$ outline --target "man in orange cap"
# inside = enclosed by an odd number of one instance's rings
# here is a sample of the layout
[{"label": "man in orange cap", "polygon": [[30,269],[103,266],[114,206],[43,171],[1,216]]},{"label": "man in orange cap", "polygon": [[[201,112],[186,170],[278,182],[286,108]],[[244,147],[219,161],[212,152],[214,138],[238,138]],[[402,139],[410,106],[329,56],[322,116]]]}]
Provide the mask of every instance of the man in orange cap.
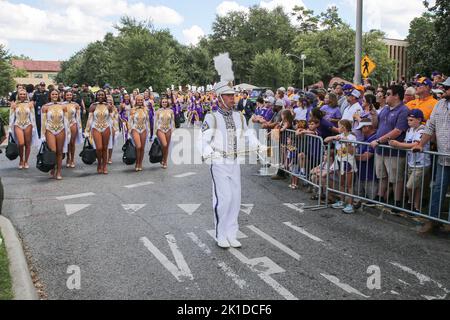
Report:
[{"label": "man in orange cap", "polygon": [[417,80],[416,85],[416,94],[419,98],[409,102],[406,106],[411,110],[416,109],[420,109],[423,113],[425,117],[425,122],[429,120],[432,113],[435,107],[438,102],[431,94],[431,90],[433,86],[433,82],[429,79],[425,77],[422,77]]}]

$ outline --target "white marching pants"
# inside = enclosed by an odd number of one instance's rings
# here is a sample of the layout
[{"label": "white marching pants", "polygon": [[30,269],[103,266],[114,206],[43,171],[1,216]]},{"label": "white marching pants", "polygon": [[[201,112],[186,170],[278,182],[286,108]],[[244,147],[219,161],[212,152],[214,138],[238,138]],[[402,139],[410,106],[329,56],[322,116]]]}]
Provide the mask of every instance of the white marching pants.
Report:
[{"label": "white marching pants", "polygon": [[232,164],[212,164],[211,168],[213,195],[213,207],[215,223],[215,236],[217,241],[222,241],[227,239],[236,239],[239,228],[238,221],[238,217],[241,206],[241,175],[239,163],[234,163]]}]

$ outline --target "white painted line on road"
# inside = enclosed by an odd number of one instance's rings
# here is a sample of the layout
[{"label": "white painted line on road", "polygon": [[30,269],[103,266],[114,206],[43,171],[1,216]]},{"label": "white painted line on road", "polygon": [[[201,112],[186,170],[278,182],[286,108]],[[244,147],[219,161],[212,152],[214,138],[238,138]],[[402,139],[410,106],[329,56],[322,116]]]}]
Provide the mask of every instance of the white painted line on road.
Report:
[{"label": "white painted line on road", "polygon": [[[235,271],[224,262],[219,260],[218,265],[225,274],[228,277],[241,289],[243,289],[248,286],[246,281],[242,279],[241,278]],[[192,233],[187,233],[188,237],[207,255],[210,256],[212,253],[211,249],[198,238],[196,234]]]},{"label": "white painted line on road", "polygon": [[245,214],[250,215],[254,207],[254,204],[241,204],[241,209],[239,210],[245,213]]},{"label": "white painted line on road", "polygon": [[247,229],[248,228],[255,233],[270,243],[298,261],[300,261],[301,257],[300,255],[277,240],[262,231],[256,227],[252,225],[247,226]]},{"label": "white painted line on road", "polygon": [[400,279],[398,279],[399,282],[405,285],[410,286],[410,284]]},{"label": "white painted line on road", "polygon": [[393,290],[392,289],[390,293],[394,295],[401,295],[399,293]]},{"label": "white painted line on road", "polygon": [[198,173],[195,172],[188,172],[186,173],[185,173],[178,175],[173,176],[176,178],[183,178],[195,175]]},{"label": "white painted line on road", "polygon": [[186,262],[181,252],[178,247],[174,236],[169,234],[165,236],[176,262],[176,266],[146,237],[142,237],[140,240],[144,245],[158,260],[179,282],[184,282],[185,279],[194,280],[194,278],[189,267]]},{"label": "white painted line on road", "polygon": [[284,224],[289,227],[298,232],[313,240],[317,242],[323,242],[323,240],[313,235],[302,228],[299,227],[294,225],[290,222],[286,222],[282,224]]},{"label": "white painted line on road", "polygon": [[92,205],[90,204],[67,204],[65,205],[65,209],[67,216],[68,216],[72,215],[82,210],[83,210],[88,207]]},{"label": "white painted line on road", "polygon": [[134,188],[146,186],[154,184],[154,182],[150,182],[151,181],[147,182],[144,182],[131,185],[125,186],[124,187],[128,189],[132,189]]},{"label": "white painted line on road", "polygon": [[364,298],[370,298],[370,296],[367,296],[363,294],[356,289],[347,284],[341,282],[337,277],[321,273],[321,275],[329,281],[348,293],[358,295]]},{"label": "white painted line on road", "polygon": [[442,284],[419,272],[415,271],[408,267],[396,262],[389,262],[394,266],[395,266],[408,273],[415,276],[419,281],[421,286],[428,282],[434,283],[439,289],[441,289],[444,293],[443,297],[438,295],[436,296],[420,295],[424,298],[428,300],[444,300],[450,292],[449,290],[445,288]]},{"label": "white painted line on road", "polygon": [[146,204],[122,204],[123,209],[129,214],[133,214],[138,212],[140,210],[146,206]]},{"label": "white painted line on road", "polygon": [[305,204],[303,203],[284,203],[283,205],[287,207],[300,213],[304,213],[304,208]]},{"label": "white painted line on road", "polygon": [[[228,251],[249,268],[253,272],[257,274],[263,281],[271,287],[286,300],[300,300],[296,297],[288,290],[271,277],[271,275],[276,274],[287,272],[284,269],[277,265],[277,264],[267,257],[256,258],[254,259],[249,259],[238,250],[234,248],[230,248]],[[212,233],[208,232],[214,239],[214,230]]]},{"label": "white painted line on road", "polygon": [[200,204],[178,204],[177,206],[187,213],[189,215],[193,215],[197,209],[202,205]]},{"label": "white painted line on road", "polygon": [[68,200],[73,199],[86,197],[93,196],[96,194],[94,193],[84,193],[80,194],[70,195],[66,196],[56,197],[57,200],[60,201]]},{"label": "white painted line on road", "polygon": [[[242,232],[238,230],[237,235],[237,240],[247,239],[249,237],[243,233]],[[215,230],[208,230],[207,233],[214,238],[215,238]]]}]

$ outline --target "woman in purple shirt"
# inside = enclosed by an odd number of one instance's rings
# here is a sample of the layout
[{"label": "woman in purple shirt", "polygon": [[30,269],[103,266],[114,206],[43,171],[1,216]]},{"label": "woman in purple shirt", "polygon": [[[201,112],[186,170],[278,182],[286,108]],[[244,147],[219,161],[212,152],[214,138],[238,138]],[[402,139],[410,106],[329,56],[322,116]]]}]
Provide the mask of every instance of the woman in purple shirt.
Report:
[{"label": "woman in purple shirt", "polygon": [[325,113],[324,119],[332,123],[337,127],[338,127],[338,122],[341,120],[342,116],[340,109],[338,105],[338,99],[337,95],[333,93],[330,93],[325,96],[325,105],[321,107],[321,111]]}]

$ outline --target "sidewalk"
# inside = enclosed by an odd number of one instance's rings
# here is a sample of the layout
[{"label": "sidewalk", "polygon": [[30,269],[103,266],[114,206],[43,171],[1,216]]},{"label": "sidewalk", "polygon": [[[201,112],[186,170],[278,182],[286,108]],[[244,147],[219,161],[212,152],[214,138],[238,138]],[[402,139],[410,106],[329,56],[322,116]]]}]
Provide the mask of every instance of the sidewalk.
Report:
[{"label": "sidewalk", "polygon": [[12,280],[12,287],[15,300],[38,300],[38,296],[32,281],[21,243],[13,226],[7,218],[0,216],[0,228],[8,255],[10,272]]}]

